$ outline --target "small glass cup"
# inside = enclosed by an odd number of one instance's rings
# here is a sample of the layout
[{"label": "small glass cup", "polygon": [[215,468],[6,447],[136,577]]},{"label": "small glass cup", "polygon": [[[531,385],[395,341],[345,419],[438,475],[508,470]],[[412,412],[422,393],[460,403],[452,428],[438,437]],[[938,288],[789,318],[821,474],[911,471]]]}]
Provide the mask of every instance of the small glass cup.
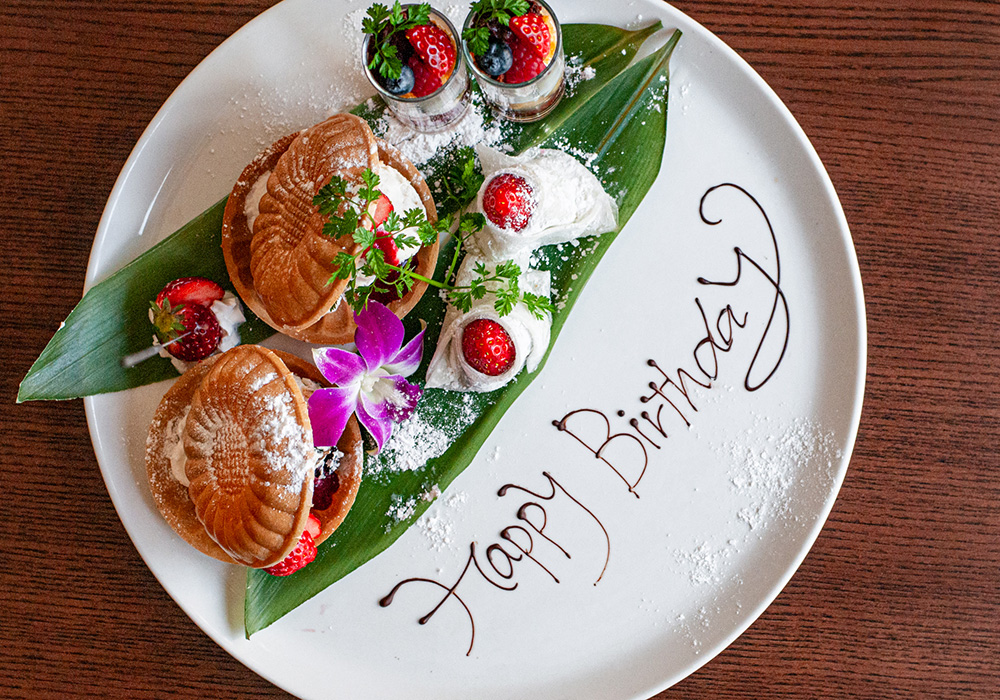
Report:
[{"label": "small glass cup", "polygon": [[[443,86],[433,93],[422,97],[405,97],[389,93],[381,84],[368,66],[370,61],[369,50],[373,35],[366,35],[362,48],[366,77],[384,100],[392,114],[401,122],[419,131],[426,132],[435,132],[444,130],[465,116],[471,106],[471,84],[460,44],[461,40],[454,27],[446,16],[432,8],[430,14],[430,20],[450,36],[456,48],[455,67]],[[417,5],[403,5],[406,10]]]},{"label": "small glass cup", "polygon": [[[518,84],[509,84],[501,82],[480,69],[466,43],[462,40],[462,52],[483,94],[495,112],[500,116],[513,122],[533,122],[544,118],[557,106],[565,91],[565,62],[560,23],[548,4],[541,0],[533,0],[533,4],[539,5],[551,20],[555,30],[555,52],[542,72],[531,80]],[[463,32],[472,25],[474,17],[471,12],[465,21]]]}]

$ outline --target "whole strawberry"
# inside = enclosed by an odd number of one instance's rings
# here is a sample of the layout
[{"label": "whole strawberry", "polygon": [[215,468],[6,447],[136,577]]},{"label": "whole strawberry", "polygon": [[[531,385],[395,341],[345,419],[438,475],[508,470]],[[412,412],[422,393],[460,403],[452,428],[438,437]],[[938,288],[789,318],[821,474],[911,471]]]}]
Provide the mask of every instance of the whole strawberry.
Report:
[{"label": "whole strawberry", "polygon": [[310,531],[304,530],[298,543],[291,553],[278,563],[264,569],[268,573],[275,576],[287,576],[302,568],[314,560],[317,554],[317,549]]},{"label": "whole strawberry", "polygon": [[439,27],[432,23],[414,27],[406,31],[405,36],[425,65],[435,72],[442,83],[449,77],[455,65],[457,54],[455,47],[448,35]]},{"label": "whole strawberry", "polygon": [[510,336],[501,324],[494,320],[481,318],[473,321],[465,327],[462,337],[462,349],[465,360],[475,370],[489,376],[498,376],[509,370],[515,362],[516,352],[514,344]]},{"label": "whole strawberry", "polygon": [[520,231],[527,227],[534,209],[534,192],[525,179],[512,173],[500,173],[489,182],[483,196],[483,210],[488,219],[495,225],[501,228]]},{"label": "whole strawberry", "polygon": [[173,341],[183,335],[184,337],[166,346],[167,351],[178,359],[189,362],[197,362],[211,355],[218,346],[223,332],[214,313],[207,307],[194,304],[182,304],[174,307],[166,297],[161,304],[151,302],[151,317],[158,340],[163,344]]}]

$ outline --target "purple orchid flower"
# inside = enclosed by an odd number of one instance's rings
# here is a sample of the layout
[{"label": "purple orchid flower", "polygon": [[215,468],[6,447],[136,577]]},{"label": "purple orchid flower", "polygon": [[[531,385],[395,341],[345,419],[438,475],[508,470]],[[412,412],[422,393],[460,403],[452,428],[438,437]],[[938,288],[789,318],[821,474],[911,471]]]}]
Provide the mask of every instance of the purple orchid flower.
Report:
[{"label": "purple orchid flower", "polygon": [[421,362],[423,349],[423,330],[403,347],[404,329],[402,322],[383,304],[369,301],[364,310],[355,316],[357,327],[355,338],[358,353],[334,347],[313,349],[314,363],[323,375],[335,387],[316,390],[310,397],[308,404],[315,445],[330,446],[337,444],[351,415],[356,414],[360,423],[373,436],[379,452],[391,435],[394,424],[405,420],[411,416],[422,393],[422,388],[403,379],[415,371]]}]

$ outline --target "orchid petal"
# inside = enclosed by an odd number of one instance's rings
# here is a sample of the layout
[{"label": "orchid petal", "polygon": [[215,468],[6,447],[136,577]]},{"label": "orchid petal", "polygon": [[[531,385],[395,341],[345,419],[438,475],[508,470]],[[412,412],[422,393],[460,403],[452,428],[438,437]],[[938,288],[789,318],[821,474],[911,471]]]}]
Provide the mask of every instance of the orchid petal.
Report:
[{"label": "orchid petal", "polygon": [[402,322],[384,305],[370,300],[362,312],[355,317],[358,328],[355,333],[355,343],[366,364],[369,373],[377,369],[389,361],[398,353],[404,338],[404,330]]},{"label": "orchid petal", "polygon": [[380,452],[392,433],[393,423],[388,414],[386,402],[377,403],[369,401],[363,392],[356,407],[356,413],[359,421],[375,440],[377,447],[376,451]]},{"label": "orchid petal", "polygon": [[424,332],[422,329],[414,338],[393,357],[388,361],[390,362],[382,367],[389,375],[408,376],[414,372],[418,367],[422,359]]},{"label": "orchid petal", "polygon": [[326,379],[332,384],[343,387],[354,385],[360,381],[365,372],[365,365],[362,359],[356,354],[340,348],[328,347],[313,349],[313,359],[316,366]]},{"label": "orchid petal", "polygon": [[359,397],[358,387],[346,387],[344,388],[325,388],[314,391],[308,400],[308,409],[310,421],[312,428],[314,445],[318,447],[330,447],[336,445],[340,439],[350,417],[358,407]]},{"label": "orchid petal", "polygon": [[401,377],[387,377],[383,381],[394,382],[394,392],[395,400],[387,406],[387,411],[393,421],[398,423],[409,419],[413,414],[423,391],[421,387],[407,381]]}]

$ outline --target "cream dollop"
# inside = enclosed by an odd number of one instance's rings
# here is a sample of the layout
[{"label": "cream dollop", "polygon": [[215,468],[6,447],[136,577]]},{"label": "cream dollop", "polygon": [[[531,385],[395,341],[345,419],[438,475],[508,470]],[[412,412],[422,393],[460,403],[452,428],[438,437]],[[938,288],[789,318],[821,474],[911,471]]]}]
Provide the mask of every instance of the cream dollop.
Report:
[{"label": "cream dollop", "polygon": [[617,228],[617,204],[604,190],[598,179],[574,157],[556,149],[532,149],[517,157],[509,156],[481,145],[477,150],[485,178],[474,205],[474,211],[485,214],[482,200],[490,182],[498,173],[509,173],[523,177],[533,191],[534,207],[527,226],[521,231],[500,228],[487,219],[485,226],[475,237],[476,246],[484,257],[494,260],[503,260],[520,256],[545,245],[568,242],[586,236],[608,232]]},{"label": "cream dollop", "polygon": [[[452,305],[448,306],[436,349],[427,370],[426,387],[460,391],[486,392],[495,390],[507,384],[523,369],[534,371],[544,356],[550,341],[551,316],[546,313],[541,319],[535,316],[520,302],[508,315],[500,316],[494,308],[496,297],[492,290],[481,299],[473,300],[471,311],[463,313]],[[462,349],[462,337],[465,327],[472,322],[483,318],[493,320],[500,324],[510,336],[515,348],[514,364],[500,376],[489,376],[473,368],[465,359]],[[527,291],[547,298],[550,293],[550,275],[547,271],[524,270],[518,281],[522,292]],[[467,285],[474,276],[474,266],[481,261],[470,255],[465,258],[457,276],[456,285]],[[497,263],[485,263],[491,273],[495,268]]]}]

